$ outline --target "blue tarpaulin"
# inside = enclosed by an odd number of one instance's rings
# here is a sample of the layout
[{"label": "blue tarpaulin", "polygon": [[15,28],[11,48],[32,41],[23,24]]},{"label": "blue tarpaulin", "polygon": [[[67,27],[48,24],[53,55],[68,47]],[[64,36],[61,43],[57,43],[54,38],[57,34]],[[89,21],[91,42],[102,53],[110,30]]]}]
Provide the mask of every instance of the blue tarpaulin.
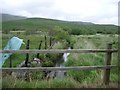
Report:
[{"label": "blue tarpaulin", "polygon": [[[23,42],[23,39],[21,39],[17,37],[12,37],[8,42],[4,49],[2,50],[19,50]],[[11,54],[12,56],[12,53],[0,53],[0,68],[2,68],[2,66],[7,59],[8,59]]]}]

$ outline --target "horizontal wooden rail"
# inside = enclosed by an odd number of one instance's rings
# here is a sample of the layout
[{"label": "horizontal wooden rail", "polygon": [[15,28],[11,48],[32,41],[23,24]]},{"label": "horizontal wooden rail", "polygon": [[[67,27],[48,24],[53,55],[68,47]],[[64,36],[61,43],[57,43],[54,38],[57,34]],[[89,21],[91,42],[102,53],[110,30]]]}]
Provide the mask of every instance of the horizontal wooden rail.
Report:
[{"label": "horizontal wooden rail", "polygon": [[66,49],[55,49],[51,50],[53,49],[48,50],[50,49],[44,50],[38,50],[32,49],[34,50],[0,50],[0,53],[94,53],[98,52],[96,53],[101,52],[118,52],[118,50],[116,49],[106,50],[108,49],[74,49],[70,50]]},{"label": "horizontal wooden rail", "polygon": [[5,71],[11,71],[16,72],[23,71],[21,72],[26,71],[44,71],[42,70],[48,71],[46,70],[50,71],[54,71],[58,70],[62,71],[73,70],[91,70],[104,69],[108,69],[118,67],[115,65],[108,65],[106,66],[83,66],[69,67],[38,67],[30,68],[26,67],[20,68],[3,68],[0,70]]}]

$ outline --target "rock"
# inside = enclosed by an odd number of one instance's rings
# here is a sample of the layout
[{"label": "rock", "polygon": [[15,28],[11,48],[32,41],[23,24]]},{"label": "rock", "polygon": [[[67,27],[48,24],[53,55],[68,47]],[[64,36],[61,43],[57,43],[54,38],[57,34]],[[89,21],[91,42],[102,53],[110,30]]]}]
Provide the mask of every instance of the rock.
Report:
[{"label": "rock", "polygon": [[40,64],[40,59],[36,58],[34,58],[33,61],[39,64]]}]

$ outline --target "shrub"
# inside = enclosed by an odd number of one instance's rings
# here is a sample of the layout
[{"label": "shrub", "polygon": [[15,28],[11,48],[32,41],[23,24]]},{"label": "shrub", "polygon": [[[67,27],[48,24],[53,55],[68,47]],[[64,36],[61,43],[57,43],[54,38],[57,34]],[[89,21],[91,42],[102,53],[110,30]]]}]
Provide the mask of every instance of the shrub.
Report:
[{"label": "shrub", "polygon": [[42,62],[42,67],[50,67],[54,66],[54,62],[53,64],[52,60],[44,60],[44,62]]}]

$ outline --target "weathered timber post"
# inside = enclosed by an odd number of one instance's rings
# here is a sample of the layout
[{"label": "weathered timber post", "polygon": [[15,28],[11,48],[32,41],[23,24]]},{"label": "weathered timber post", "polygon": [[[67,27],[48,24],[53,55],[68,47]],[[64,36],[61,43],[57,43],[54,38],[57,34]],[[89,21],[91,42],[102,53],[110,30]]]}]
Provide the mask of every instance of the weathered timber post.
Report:
[{"label": "weathered timber post", "polygon": [[[45,49],[47,49],[47,38],[45,34]],[[46,54],[44,54],[44,58],[46,58]]]},{"label": "weathered timber post", "polygon": [[[12,68],[12,55],[10,55],[10,68]],[[12,71],[10,71],[9,74],[12,75]]]},{"label": "weathered timber post", "polygon": [[50,48],[52,44],[52,37],[50,35]]},{"label": "weathered timber post", "polygon": [[[12,55],[10,55],[10,68],[12,68]],[[10,40],[9,47],[10,45],[9,49],[11,49],[11,42]]]},{"label": "weathered timber post", "polygon": [[[29,70],[28,70],[25,75],[26,79],[25,80],[29,82],[31,82],[30,74]],[[25,67],[28,67],[29,55],[27,52],[26,56]],[[29,49],[29,44],[30,40],[27,40],[26,50],[27,49]]]},{"label": "weathered timber post", "polygon": [[10,56],[10,68],[12,68],[12,56]]},{"label": "weathered timber post", "polygon": [[[110,80],[110,69],[105,69],[104,72],[103,79],[103,83],[106,85],[108,85]],[[106,54],[105,61],[105,65],[111,65],[112,52],[107,52]],[[108,44],[107,47],[108,50],[112,49],[112,44]]]},{"label": "weathered timber post", "polygon": [[[26,57],[25,66],[27,67],[28,66],[29,54],[27,52]],[[27,49],[29,49],[29,40],[27,40],[26,50]]]},{"label": "weathered timber post", "polygon": [[45,49],[47,49],[47,43],[46,34],[45,37]]},{"label": "weathered timber post", "polygon": [[[39,49],[40,50],[41,49],[42,41],[41,39],[39,46],[38,50]],[[36,57],[39,58],[39,54],[38,52]]]}]

